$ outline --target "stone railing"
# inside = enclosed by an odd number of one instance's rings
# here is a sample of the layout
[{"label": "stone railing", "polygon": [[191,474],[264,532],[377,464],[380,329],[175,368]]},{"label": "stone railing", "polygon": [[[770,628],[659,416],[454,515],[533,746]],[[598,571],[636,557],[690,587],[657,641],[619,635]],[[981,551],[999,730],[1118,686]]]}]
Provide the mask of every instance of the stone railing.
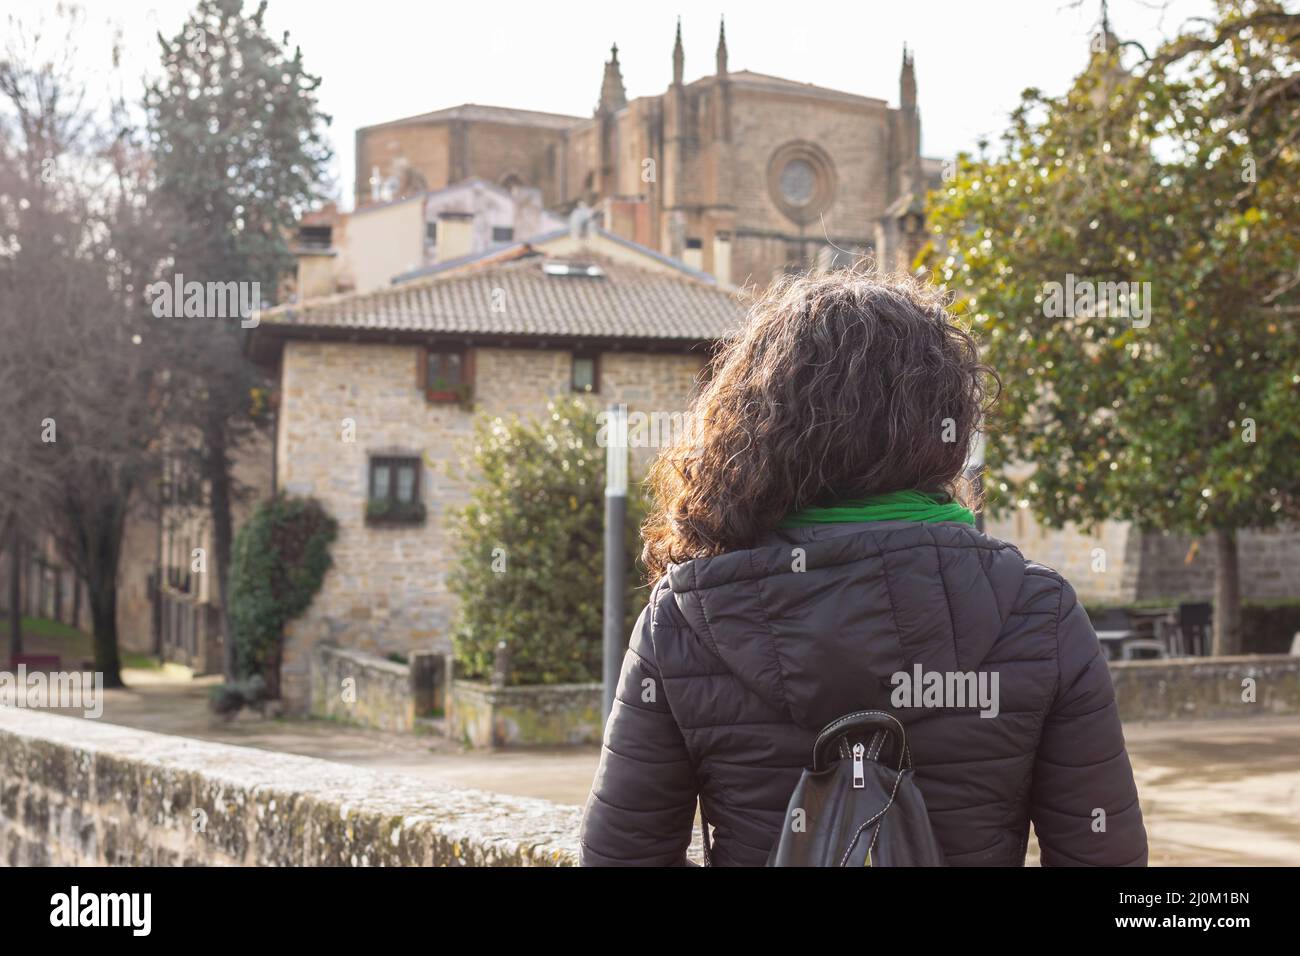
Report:
[{"label": "stone railing", "polygon": [[0,865],[398,865],[475,866],[570,865],[576,862],[580,808],[472,790],[443,789],[412,776],[352,767],[321,760],[152,733],[89,720],[0,705]]},{"label": "stone railing", "polygon": [[478,681],[454,680],[450,694],[447,733],[449,738],[476,748],[516,746],[557,746],[600,743],[602,736],[602,684],[596,683],[509,686],[498,687]]},{"label": "stone railing", "polygon": [[417,718],[433,715],[445,707],[445,659],[442,655],[420,652],[413,655],[411,664],[400,663],[365,652],[318,644],[313,651],[310,712],[313,716],[344,721],[388,731],[409,732],[415,728]]},{"label": "stone railing", "polygon": [[1209,718],[1228,718],[1274,715],[1300,714],[1300,657],[1285,655],[1252,655],[1248,656],[1112,662],[1109,666],[1116,692],[1121,720],[1128,721]]}]

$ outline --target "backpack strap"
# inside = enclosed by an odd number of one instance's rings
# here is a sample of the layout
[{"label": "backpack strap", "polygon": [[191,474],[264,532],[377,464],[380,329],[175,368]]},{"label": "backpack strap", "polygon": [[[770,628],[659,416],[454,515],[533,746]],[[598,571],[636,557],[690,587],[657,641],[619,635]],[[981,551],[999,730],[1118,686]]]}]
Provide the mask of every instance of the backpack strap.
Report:
[{"label": "backpack strap", "polygon": [[701,795],[698,799],[699,811],[701,823],[701,830],[704,866],[711,867],[711,840],[708,827],[709,826],[705,812]]}]

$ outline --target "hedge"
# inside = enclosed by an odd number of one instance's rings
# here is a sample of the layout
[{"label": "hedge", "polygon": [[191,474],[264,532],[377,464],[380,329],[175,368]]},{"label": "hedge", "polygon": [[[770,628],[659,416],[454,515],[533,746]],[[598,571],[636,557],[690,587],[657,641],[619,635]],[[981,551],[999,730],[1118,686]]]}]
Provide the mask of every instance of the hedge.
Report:
[{"label": "hedge", "polygon": [[[491,676],[497,644],[505,640],[510,657],[509,684],[550,684],[599,680],[602,660],[604,495],[605,450],[597,444],[598,427],[595,409],[577,399],[550,402],[540,421],[483,417],[476,422],[473,452],[465,464],[478,475],[468,506],[452,515],[451,526],[457,545],[456,562],[447,582],[458,599],[458,616],[452,635],[458,675],[475,679]],[[648,596],[645,590],[636,587],[639,528],[645,509],[636,493],[630,495],[626,542],[628,574],[625,629],[628,634]]]}]

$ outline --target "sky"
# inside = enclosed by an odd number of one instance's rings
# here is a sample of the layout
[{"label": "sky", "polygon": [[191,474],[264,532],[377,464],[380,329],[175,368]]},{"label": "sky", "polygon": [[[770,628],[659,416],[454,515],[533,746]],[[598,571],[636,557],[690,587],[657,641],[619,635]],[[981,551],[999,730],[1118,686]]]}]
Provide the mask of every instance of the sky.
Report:
[{"label": "sky", "polygon": [[[1026,87],[1061,93],[1088,58],[1088,41],[1098,21],[1101,0],[931,0],[925,3],[822,2],[806,4],[752,0],[747,2],[665,5],[634,0],[525,2],[506,0],[449,3],[437,0],[268,0],[267,22],[275,35],[288,29],[291,42],[301,46],[308,69],[321,76],[320,105],[332,118],[335,196],[348,207],[356,128],[469,102],[587,116],[595,105],[611,43],[617,43],[628,98],[662,93],[670,83],[676,16],[681,15],[687,81],[713,72],[719,20],[725,14],[730,66],[898,102],[898,71],[904,43],[914,50],[925,155],[944,158],[975,148],[981,136],[995,142]],[[175,35],[193,5],[192,0],[89,0],[83,49],[87,66],[106,60],[112,34],[120,35],[124,52],[121,72],[132,79],[157,69],[156,31]],[[1210,13],[1211,0],[1109,0],[1112,29],[1151,48],[1178,32],[1188,18]],[[3,0],[0,10],[29,22],[52,10],[54,0]]]}]

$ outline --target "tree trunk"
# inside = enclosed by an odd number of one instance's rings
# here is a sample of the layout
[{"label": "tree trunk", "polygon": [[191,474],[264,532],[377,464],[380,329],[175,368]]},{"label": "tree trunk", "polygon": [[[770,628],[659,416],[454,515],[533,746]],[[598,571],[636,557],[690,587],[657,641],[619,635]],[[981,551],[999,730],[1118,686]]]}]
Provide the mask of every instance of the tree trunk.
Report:
[{"label": "tree trunk", "polygon": [[124,686],[120,674],[120,662],[118,646],[116,610],[117,596],[115,575],[107,575],[107,582],[100,575],[87,582],[87,588],[92,620],[95,671],[103,674],[104,687],[115,688]]},{"label": "tree trunk", "polygon": [[9,645],[10,659],[14,658],[22,653],[22,573],[23,544],[21,531],[17,520],[11,517],[9,533],[9,557],[10,561],[8,591]]},{"label": "tree trunk", "polygon": [[1239,562],[1235,529],[1216,529],[1214,533],[1216,552],[1216,589],[1213,613],[1213,637],[1212,652],[1214,656],[1235,655],[1241,654],[1241,625]]},{"label": "tree trunk", "polygon": [[216,571],[216,594],[221,632],[224,680],[229,683],[236,679],[237,654],[231,629],[227,595],[229,571],[233,545],[232,487],[224,421],[213,422],[207,432],[207,474],[212,522],[213,555],[208,567]]}]

